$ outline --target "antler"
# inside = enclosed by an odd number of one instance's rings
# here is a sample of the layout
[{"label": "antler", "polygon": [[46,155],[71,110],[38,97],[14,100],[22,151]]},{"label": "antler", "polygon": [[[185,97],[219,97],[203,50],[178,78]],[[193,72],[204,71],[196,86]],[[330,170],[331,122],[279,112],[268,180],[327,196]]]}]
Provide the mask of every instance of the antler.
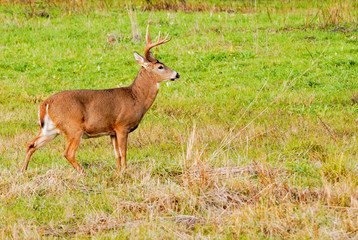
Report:
[{"label": "antler", "polygon": [[146,35],[146,46],[145,51],[144,53],[147,60],[151,62],[156,62],[157,60],[153,58],[150,52],[150,49],[161,44],[163,44],[171,40],[172,38],[171,36],[168,40],[169,33],[163,40],[163,35],[160,33],[159,32],[158,40],[156,43],[152,43],[149,32],[149,25],[147,26]]}]

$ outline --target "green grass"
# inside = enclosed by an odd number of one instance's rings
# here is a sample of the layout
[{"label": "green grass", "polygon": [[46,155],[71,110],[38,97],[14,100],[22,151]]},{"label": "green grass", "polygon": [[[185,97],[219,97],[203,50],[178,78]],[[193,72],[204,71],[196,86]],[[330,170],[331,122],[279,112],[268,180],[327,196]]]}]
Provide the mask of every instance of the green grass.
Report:
[{"label": "green grass", "polygon": [[[358,156],[357,132],[358,106],[354,97],[358,88],[358,28],[354,11],[358,7],[352,0],[349,10],[343,5],[325,4],[317,0],[309,10],[309,27],[306,22],[307,2],[292,3],[286,10],[276,1],[267,8],[261,2],[256,9],[246,2],[245,11],[237,11],[241,4],[225,6],[236,10],[227,12],[210,11],[214,3],[205,4],[205,11],[143,11],[138,7],[136,13],[142,41],[132,42],[131,22],[127,11],[119,8],[89,8],[84,11],[51,6],[45,9],[52,17],[30,16],[29,5],[9,4],[0,5],[0,121],[0,238],[7,238],[130,238],[145,239],[168,238],[244,238],[272,239],[289,238],[310,238],[317,239],[357,237],[357,214],[358,200],[356,160]],[[27,173],[17,174],[17,168],[23,161],[26,143],[37,134],[37,110],[40,102],[56,92],[71,89],[100,89],[127,86],[133,81],[139,69],[133,57],[133,50],[143,54],[145,44],[143,37],[149,19],[153,37],[160,31],[174,36],[172,41],[154,50],[159,60],[180,73],[181,79],[175,82],[162,83],[157,99],[142,121],[138,129],[129,136],[128,171],[120,175],[114,173],[116,163],[109,137],[82,141],[76,157],[87,173],[87,177],[79,176],[63,156],[65,141],[61,135],[33,155]],[[331,9],[337,5],[340,12],[339,24],[322,20],[319,4]],[[110,46],[107,41],[107,34],[115,34],[118,41]]]}]

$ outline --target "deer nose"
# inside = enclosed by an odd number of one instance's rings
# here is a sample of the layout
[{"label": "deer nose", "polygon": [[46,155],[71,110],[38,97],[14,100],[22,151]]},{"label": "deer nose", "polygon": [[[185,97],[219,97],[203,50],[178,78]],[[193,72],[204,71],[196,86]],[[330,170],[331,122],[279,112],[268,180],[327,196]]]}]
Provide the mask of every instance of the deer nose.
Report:
[{"label": "deer nose", "polygon": [[179,77],[180,79],[180,76],[178,72],[176,75],[177,80]]}]

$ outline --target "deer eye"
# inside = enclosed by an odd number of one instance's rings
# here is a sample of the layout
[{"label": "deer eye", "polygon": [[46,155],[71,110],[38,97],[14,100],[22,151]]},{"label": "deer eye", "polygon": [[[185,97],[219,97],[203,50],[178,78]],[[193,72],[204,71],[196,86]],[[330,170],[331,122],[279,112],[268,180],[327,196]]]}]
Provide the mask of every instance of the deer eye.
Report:
[{"label": "deer eye", "polygon": [[163,66],[159,66],[158,69],[163,69]]}]

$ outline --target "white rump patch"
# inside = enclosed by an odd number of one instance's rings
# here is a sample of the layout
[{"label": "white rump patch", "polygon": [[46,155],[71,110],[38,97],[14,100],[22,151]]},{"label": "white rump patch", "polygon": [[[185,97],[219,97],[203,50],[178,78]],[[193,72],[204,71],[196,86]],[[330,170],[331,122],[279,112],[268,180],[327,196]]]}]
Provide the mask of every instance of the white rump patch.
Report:
[{"label": "white rump patch", "polygon": [[158,91],[160,86],[158,82],[157,84],[157,90],[158,88]]},{"label": "white rump patch", "polygon": [[[47,143],[53,139],[60,134],[60,130],[56,128],[55,124],[49,116],[48,113],[48,105],[46,105],[46,113],[44,117],[44,123],[42,127],[41,128],[41,132],[39,136],[37,141],[33,143],[33,147],[38,148],[39,148]],[[39,119],[39,124],[41,127],[40,117]],[[40,112],[39,110],[39,114],[40,116]]]},{"label": "white rump patch", "polygon": [[48,113],[48,107],[49,105],[47,103],[46,108],[46,113],[44,117],[44,124],[41,130],[42,135],[48,136],[53,138],[60,134],[60,130],[56,128],[55,124],[54,123],[51,119]]}]

